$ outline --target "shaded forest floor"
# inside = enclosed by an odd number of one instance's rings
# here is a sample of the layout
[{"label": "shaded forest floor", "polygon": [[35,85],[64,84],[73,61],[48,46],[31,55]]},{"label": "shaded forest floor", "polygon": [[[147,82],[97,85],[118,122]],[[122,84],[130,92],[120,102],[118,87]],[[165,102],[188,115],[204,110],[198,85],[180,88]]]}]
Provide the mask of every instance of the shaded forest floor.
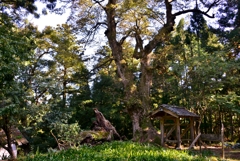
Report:
[{"label": "shaded forest floor", "polygon": [[[225,155],[225,159],[229,161],[240,161],[240,149],[236,149],[226,148],[224,149]],[[206,150],[209,151],[211,151],[215,156],[216,154],[216,156],[221,158],[222,156],[222,148],[220,147],[216,147],[208,146]],[[203,150],[205,150],[204,148]]]},{"label": "shaded forest floor", "polygon": [[[222,158],[222,147],[220,146],[207,146],[207,148],[206,148],[202,146],[201,150],[200,152],[200,148],[199,146],[195,146],[193,152],[199,154],[208,154],[208,156],[214,156],[212,157]],[[240,149],[225,148],[224,150],[225,154],[225,159],[223,160],[230,161],[240,161]],[[166,146],[171,149],[175,149],[174,146]],[[187,147],[183,147],[185,148],[181,148],[187,150],[189,148]],[[211,161],[215,161],[213,160],[215,159],[211,160]]]},{"label": "shaded forest floor", "polygon": [[[195,148],[195,150],[194,151],[198,153],[210,153],[214,156],[221,158],[222,158],[222,147],[218,146],[207,146],[207,148],[202,147],[201,152],[200,151],[199,147]],[[224,150],[225,156],[225,160],[230,161],[240,161],[240,149],[225,148]]]}]

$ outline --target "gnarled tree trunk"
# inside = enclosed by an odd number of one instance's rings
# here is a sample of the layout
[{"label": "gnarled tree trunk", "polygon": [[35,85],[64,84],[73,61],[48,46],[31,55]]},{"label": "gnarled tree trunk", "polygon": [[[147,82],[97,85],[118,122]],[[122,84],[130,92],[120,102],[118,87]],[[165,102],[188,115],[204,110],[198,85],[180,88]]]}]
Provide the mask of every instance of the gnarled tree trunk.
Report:
[{"label": "gnarled tree trunk", "polygon": [[98,110],[97,108],[94,108],[94,110],[96,117],[97,121],[95,123],[93,128],[95,129],[104,130],[107,132],[109,132],[109,136],[108,136],[107,140],[111,140],[114,138],[111,138],[111,134],[112,135],[119,140],[121,140],[121,137],[120,136],[113,125],[105,118],[103,114],[99,111]]}]

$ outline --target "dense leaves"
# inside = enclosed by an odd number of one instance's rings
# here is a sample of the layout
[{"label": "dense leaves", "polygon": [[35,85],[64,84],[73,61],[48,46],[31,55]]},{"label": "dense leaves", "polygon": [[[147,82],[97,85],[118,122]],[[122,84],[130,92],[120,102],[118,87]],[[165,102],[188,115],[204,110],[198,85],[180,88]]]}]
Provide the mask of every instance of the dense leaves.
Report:
[{"label": "dense leaves", "polygon": [[[32,30],[24,29],[19,29],[12,23],[10,18],[4,14],[0,14],[0,30],[1,34],[0,39],[0,97],[0,128],[2,128],[6,134],[7,138],[7,145],[1,142],[0,145],[6,149],[12,155],[12,151],[10,147],[11,143],[11,126],[17,125],[21,123],[20,121],[25,119],[25,110],[27,106],[26,93],[24,85],[22,81],[23,78],[26,77],[22,72],[26,66],[27,62],[31,60],[34,53],[33,51],[35,46],[32,36],[33,33]],[[33,26],[29,25],[29,29]]]}]

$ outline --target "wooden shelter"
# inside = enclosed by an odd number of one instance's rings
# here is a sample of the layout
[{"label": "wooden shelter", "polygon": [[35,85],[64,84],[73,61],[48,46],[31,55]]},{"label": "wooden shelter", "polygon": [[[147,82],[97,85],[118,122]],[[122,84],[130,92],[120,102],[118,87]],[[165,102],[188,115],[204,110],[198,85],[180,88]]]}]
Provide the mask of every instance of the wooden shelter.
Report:
[{"label": "wooden shelter", "polygon": [[[177,149],[181,149],[181,144],[183,140],[190,141],[194,144],[195,136],[195,132],[196,128],[194,128],[195,124],[194,126],[195,121],[199,120],[200,117],[196,114],[189,111],[183,107],[179,107],[174,105],[163,104],[159,106],[159,109],[155,111],[151,114],[151,118],[159,118],[160,120],[161,141],[161,145],[163,146],[168,142],[172,143],[176,143],[176,147]],[[175,136],[171,134],[175,131]],[[190,140],[189,137],[189,130],[190,132]],[[172,137],[171,139],[169,138]]]},{"label": "wooden shelter", "polygon": [[[28,144],[28,141],[23,135],[18,128],[16,128],[12,127],[11,130],[11,136],[14,143],[15,141],[17,145],[20,146],[24,144]],[[0,141],[2,145],[7,144],[7,138],[4,131],[2,130],[4,129],[0,129]]]},{"label": "wooden shelter", "polygon": [[[22,147],[28,145],[29,143],[28,141],[23,135],[18,128],[12,127],[11,129],[11,133],[12,143],[11,145],[16,156],[17,156],[17,148],[18,146]],[[0,128],[0,145],[1,145],[0,148],[0,160],[3,159],[4,155],[5,157],[7,156],[8,158],[9,154],[8,151],[2,147],[1,146],[6,146],[7,144],[7,138],[5,133],[2,128],[1,130]]]}]

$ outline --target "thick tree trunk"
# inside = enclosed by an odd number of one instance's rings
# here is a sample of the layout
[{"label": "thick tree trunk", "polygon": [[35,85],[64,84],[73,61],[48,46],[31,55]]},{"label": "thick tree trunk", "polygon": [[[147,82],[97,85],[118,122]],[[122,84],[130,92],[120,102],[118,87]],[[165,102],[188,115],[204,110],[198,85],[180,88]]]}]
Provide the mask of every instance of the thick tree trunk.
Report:
[{"label": "thick tree trunk", "polygon": [[[123,53],[122,44],[125,38],[124,36],[120,41],[117,41],[116,22],[115,18],[116,10],[115,5],[116,7],[117,0],[109,0],[108,3],[104,9],[106,13],[107,17],[107,29],[104,34],[107,36],[109,44],[111,48],[113,57],[115,61],[117,68],[117,73],[121,80],[124,86],[125,94],[125,99],[127,107],[127,111],[132,119],[133,131],[133,138],[136,134],[142,130],[141,126],[141,117],[146,117],[148,113],[151,108],[150,101],[150,90],[152,83],[152,68],[150,64],[151,60],[152,51],[156,46],[160,42],[164,42],[167,37],[172,30],[174,23],[174,17],[171,13],[172,10],[171,5],[167,0],[166,2],[168,3],[167,8],[167,19],[168,19],[167,23],[149,43],[143,49],[143,42],[141,39],[141,35],[136,31],[135,36],[136,34],[136,41],[137,43],[135,51],[138,51],[139,47],[141,50],[137,55],[140,60],[141,64],[141,72],[140,85],[133,84],[134,78],[133,73],[131,73],[127,67],[127,64],[123,63]],[[142,119],[142,120],[146,121],[146,119]]]},{"label": "thick tree trunk", "polygon": [[140,121],[140,114],[135,112],[133,112],[132,117],[131,115],[133,130],[133,137],[135,140],[136,138],[134,138],[135,137],[136,137],[136,133],[141,132]]}]

